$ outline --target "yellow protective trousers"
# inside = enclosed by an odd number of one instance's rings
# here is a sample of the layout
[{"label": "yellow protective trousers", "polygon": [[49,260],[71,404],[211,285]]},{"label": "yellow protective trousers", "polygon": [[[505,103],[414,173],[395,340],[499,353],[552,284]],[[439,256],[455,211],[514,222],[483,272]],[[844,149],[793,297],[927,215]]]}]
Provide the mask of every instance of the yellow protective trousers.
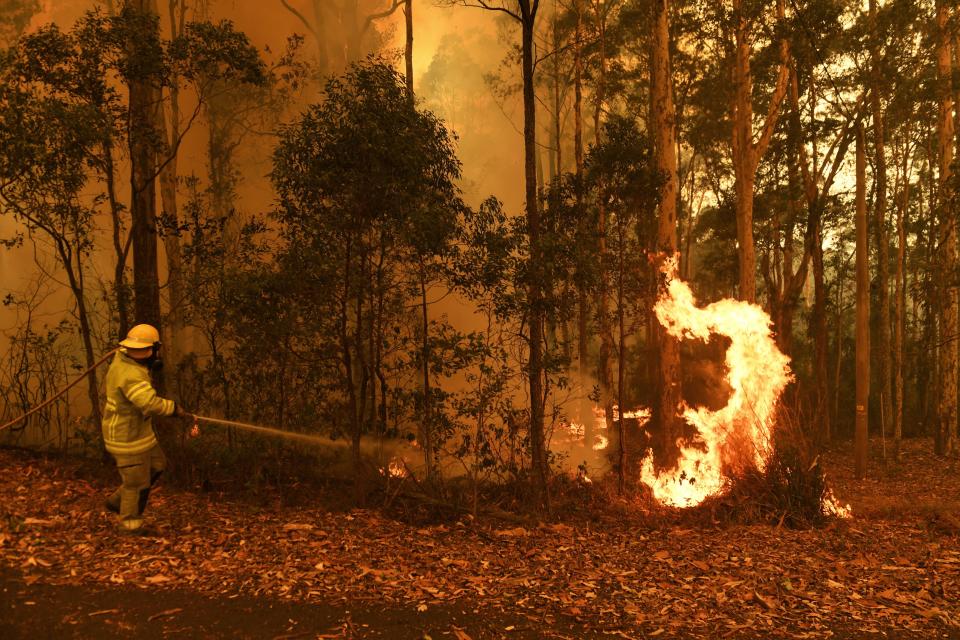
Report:
[{"label": "yellow protective trousers", "polygon": [[143,524],[143,513],[146,507],[151,489],[166,467],[166,459],[158,443],[146,452],[133,455],[114,455],[123,484],[107,501],[108,508],[118,512],[121,529],[131,531],[139,529]]}]

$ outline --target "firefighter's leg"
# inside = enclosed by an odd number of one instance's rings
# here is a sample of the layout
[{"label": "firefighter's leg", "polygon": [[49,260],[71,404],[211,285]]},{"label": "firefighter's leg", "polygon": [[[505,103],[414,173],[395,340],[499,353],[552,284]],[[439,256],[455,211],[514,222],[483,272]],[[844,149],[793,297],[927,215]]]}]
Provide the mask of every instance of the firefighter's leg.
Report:
[{"label": "firefighter's leg", "polygon": [[122,530],[133,531],[140,529],[143,524],[142,511],[140,507],[142,493],[149,490],[150,480],[150,458],[148,453],[134,456],[116,456],[118,467],[123,483],[120,489],[120,526]]},{"label": "firefighter's leg", "polygon": [[166,458],[161,448],[158,443],[148,452],[150,472],[149,483],[147,487],[140,492],[139,501],[139,510],[142,515],[147,505],[151,488],[154,486],[166,467]]},{"label": "firefighter's leg", "polygon": [[121,490],[119,487],[113,494],[106,499],[104,505],[106,509],[114,513],[119,514],[120,510],[121,496]]}]

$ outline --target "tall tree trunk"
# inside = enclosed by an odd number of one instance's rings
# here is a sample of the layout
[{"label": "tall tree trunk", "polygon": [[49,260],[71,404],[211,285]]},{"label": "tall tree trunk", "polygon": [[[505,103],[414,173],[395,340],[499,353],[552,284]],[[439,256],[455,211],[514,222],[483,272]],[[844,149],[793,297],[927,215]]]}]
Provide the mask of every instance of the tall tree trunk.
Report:
[{"label": "tall tree trunk", "polygon": [[[574,0],[576,23],[574,35],[574,146],[576,181],[576,202],[578,226],[578,236],[581,246],[581,255],[588,255],[591,249],[586,246],[589,226],[583,198],[584,156],[583,142],[582,81],[583,61],[582,57],[583,17],[582,0]],[[578,382],[580,391],[579,412],[578,420],[584,427],[584,443],[587,451],[591,450],[594,439],[594,418],[589,397],[592,390],[588,362],[589,338],[588,334],[590,303],[585,275],[581,273],[577,283],[578,301],[578,341],[577,350]]]},{"label": "tall tree trunk", "polygon": [[908,133],[904,146],[903,157],[902,184],[897,205],[896,220],[898,243],[895,277],[895,312],[893,357],[894,379],[894,408],[893,419],[894,457],[899,461],[900,455],[904,409],[904,370],[903,353],[905,326],[906,288],[905,284],[906,266],[906,219],[910,188],[910,176],[908,158],[910,146]]},{"label": "tall tree trunk", "polygon": [[957,257],[956,219],[951,207],[951,165],[953,158],[954,136],[953,97],[951,83],[953,70],[952,65],[950,26],[950,3],[945,0],[939,0],[937,4],[937,50],[938,90],[940,105],[938,127],[939,177],[938,214],[940,229],[940,278],[941,284],[940,347],[939,422],[935,442],[935,452],[939,455],[952,455],[955,449],[957,432],[958,366],[958,294],[955,276]]},{"label": "tall tree trunk", "polygon": [[553,116],[553,132],[554,160],[553,164],[554,168],[551,179],[555,178],[563,174],[562,133],[562,108],[563,100],[561,94],[562,77],[560,52],[562,47],[559,36],[557,4],[555,0],[554,6],[552,31],[553,35],[553,49],[556,53],[553,57],[552,69],[553,73],[552,82],[554,111]]},{"label": "tall tree trunk", "polygon": [[[960,8],[954,1],[953,22],[952,49],[954,74],[960,69]],[[958,150],[960,150],[960,78],[954,77],[953,88],[954,114],[954,133]]]},{"label": "tall tree trunk", "polygon": [[[925,356],[923,365],[919,367],[916,384],[921,398],[923,433],[932,434],[935,439],[939,428],[938,408],[939,392],[940,345],[937,339],[941,299],[935,288],[940,266],[937,254],[939,238],[939,227],[936,221],[938,189],[935,173],[937,163],[932,141],[934,135],[932,126],[928,126],[924,136],[926,164],[924,168],[926,191],[924,197],[918,198],[918,220],[924,221],[923,234],[924,249],[931,258],[926,269],[922,269],[924,321],[921,331],[921,354]],[[918,262],[917,270],[922,266]]]},{"label": "tall tree trunk", "polygon": [[351,456],[354,473],[355,499],[358,503],[362,501],[362,471],[360,455],[360,438],[362,418],[356,383],[355,367],[352,350],[352,339],[349,332],[350,314],[351,279],[353,276],[352,269],[354,261],[352,240],[347,238],[344,257],[344,274],[339,311],[338,326],[342,382],[346,388],[350,416],[351,438]]},{"label": "tall tree trunk", "polygon": [[[834,325],[835,356],[831,412],[830,416],[831,421],[827,426],[835,424],[840,412],[840,383],[843,360],[843,342],[844,334],[843,311],[843,281],[845,277],[844,261],[842,254],[839,250],[836,254],[835,270],[837,275],[837,282],[835,302]],[[828,431],[824,431],[824,442],[829,442],[833,434]]]},{"label": "tall tree trunk", "polygon": [[360,21],[359,0],[345,0],[340,4],[341,18],[341,26],[345,39],[344,56],[344,68],[360,60],[362,56],[362,43],[363,35]]},{"label": "tall tree trunk", "polygon": [[[744,12],[744,0],[732,0],[735,25],[734,29],[735,51],[732,74],[734,88],[732,128],[732,151],[735,180],[736,215],[739,268],[739,298],[752,303],[756,300],[756,259],[753,235],[753,201],[756,173],[760,160],[765,153],[779,116],[779,111],[785,96],[788,82],[788,61],[786,40],[781,45],[781,60],[777,82],[767,115],[758,140],[754,142],[751,58],[753,54],[752,34],[750,30],[752,21]],[[784,0],[777,0],[777,11],[779,20],[784,18]]]},{"label": "tall tree trunk", "polygon": [[860,479],[866,477],[868,447],[868,411],[870,380],[870,309],[869,256],[866,196],[866,168],[865,145],[863,131],[858,124],[856,151],[856,317],[856,387],[855,404],[856,408],[855,431],[855,476]]},{"label": "tall tree trunk", "polygon": [[433,463],[434,457],[432,430],[432,404],[430,380],[430,364],[429,323],[426,280],[426,267],[421,256],[419,263],[419,281],[421,297],[422,363],[423,407],[423,413],[421,423],[421,442],[424,452],[427,477],[432,481],[435,472]]},{"label": "tall tree trunk", "polygon": [[624,281],[626,277],[625,258],[626,249],[625,244],[625,231],[623,221],[623,212],[617,212],[617,238],[618,242],[617,251],[617,321],[618,329],[617,358],[617,424],[618,458],[617,470],[618,480],[618,494],[622,494],[625,487],[626,471],[626,442],[624,393],[626,346]]},{"label": "tall tree trunk", "polygon": [[[78,247],[68,248],[65,239],[57,238],[55,243],[68,279],[69,286],[74,296],[84,349],[84,353],[87,369],[92,368],[96,359],[92,338],[92,329],[85,299],[85,290],[83,270],[83,256]],[[87,377],[88,387],[88,398],[91,404],[91,413],[95,428],[99,427],[102,421],[96,370],[91,370]],[[76,262],[73,261],[76,251]]]},{"label": "tall tree trunk", "polygon": [[122,208],[117,194],[115,166],[113,155],[113,139],[108,135],[103,143],[104,165],[105,180],[111,215],[113,248],[115,253],[114,272],[114,293],[117,306],[119,336],[125,336],[131,326],[129,293],[127,289],[126,278],[126,266],[133,236],[129,232],[125,241],[123,238]]},{"label": "tall tree trunk", "polygon": [[[166,145],[164,162],[159,175],[161,201],[166,229],[163,237],[167,260],[169,291],[169,311],[166,329],[168,340],[167,356],[173,368],[164,372],[168,375],[176,371],[184,352],[184,318],[185,290],[183,280],[182,256],[179,233],[179,218],[177,198],[177,187],[178,175],[177,168],[180,131],[179,126],[179,79],[175,73],[171,80],[169,92],[170,100],[170,122],[167,126],[162,103],[158,103],[156,109],[157,129]],[[169,0],[171,37],[176,38],[184,31],[186,8],[182,0]]]},{"label": "tall tree trunk", "polygon": [[877,246],[878,268],[877,272],[878,306],[879,317],[876,322],[877,336],[876,348],[880,399],[880,424],[885,433],[892,424],[892,405],[889,286],[889,240],[886,227],[887,207],[887,174],[885,144],[884,115],[881,100],[881,86],[880,53],[875,41],[880,35],[876,26],[876,0],[870,0],[869,6],[871,23],[875,33],[871,43],[872,73],[871,108],[873,119],[875,190],[874,213],[874,240]]},{"label": "tall tree trunk", "polygon": [[408,94],[413,101],[414,93],[413,60],[413,47],[414,41],[412,0],[405,0],[404,6],[405,26],[405,48],[404,52],[405,64],[405,75]]},{"label": "tall tree trunk", "polygon": [[[664,179],[658,211],[657,256],[661,269],[665,260],[676,260],[678,251],[677,238],[678,162],[676,151],[676,112],[674,102],[669,48],[670,44],[669,0],[653,0],[653,26],[651,75],[653,123],[657,167]],[[679,342],[656,322],[656,337],[659,367],[658,386],[654,415],[659,426],[664,464],[672,463],[676,454],[676,442],[679,432],[677,425],[677,412],[681,402]],[[657,276],[657,298],[667,295],[668,281],[662,271]]]},{"label": "tall tree trunk", "polygon": [[[602,406],[604,410],[607,429],[612,432],[613,400],[613,387],[611,363],[615,348],[609,314],[609,284],[602,268],[601,271],[597,314],[600,337],[600,345],[598,361],[598,379]],[[605,98],[607,65],[606,52],[606,30],[605,5],[599,0],[595,0],[593,5],[598,35],[599,69],[595,92],[594,125],[595,143],[600,146],[602,140],[602,131],[601,122]],[[598,240],[598,260],[601,265],[605,264],[607,259],[607,214],[604,201],[597,202],[598,216],[597,232]]]},{"label": "tall tree trunk", "polygon": [[[814,282],[814,301],[811,322],[814,341],[815,359],[814,365],[816,378],[815,386],[817,407],[816,416],[817,437],[823,442],[828,442],[832,436],[831,414],[830,410],[829,341],[827,322],[827,287],[825,277],[823,241],[821,224],[817,223],[812,259]],[[838,287],[843,287],[838,278]],[[838,341],[842,340],[842,336],[838,334]],[[842,327],[838,322],[838,332]]]},{"label": "tall tree trunk", "polygon": [[[132,220],[135,322],[148,323],[160,328],[161,324],[161,314],[158,271],[155,178],[156,174],[156,151],[153,141],[154,136],[155,110],[158,101],[157,88],[150,78],[141,78],[130,83],[129,92],[129,137],[131,168],[131,216]],[[155,0],[127,0],[126,6],[135,13],[152,18],[157,16]],[[127,44],[132,50],[139,46],[138,42],[132,41]]]},{"label": "tall tree trunk", "polygon": [[538,0],[518,0],[521,20],[522,42],[522,79],[523,83],[525,208],[530,248],[530,264],[528,288],[529,320],[529,348],[528,371],[530,399],[530,436],[533,472],[540,502],[549,509],[549,497],[547,489],[548,474],[544,425],[544,325],[545,315],[542,285],[543,260],[541,242],[541,220],[538,200],[536,167],[536,100],[534,84],[534,37]]}]

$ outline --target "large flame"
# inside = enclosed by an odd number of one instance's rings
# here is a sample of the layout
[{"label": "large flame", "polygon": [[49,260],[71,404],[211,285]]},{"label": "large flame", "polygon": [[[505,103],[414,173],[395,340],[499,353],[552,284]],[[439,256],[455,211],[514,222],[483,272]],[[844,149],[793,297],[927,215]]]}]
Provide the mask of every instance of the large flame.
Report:
[{"label": "large flame", "polygon": [[732,390],[727,405],[716,411],[682,405],[680,409],[685,420],[696,429],[699,435],[691,440],[679,439],[680,457],[675,468],[656,472],[651,454],[642,463],[641,478],[661,503],[681,507],[693,506],[724,489],[724,476],[753,466],[764,470],[771,448],[771,434],[777,403],[782,392],[791,379],[789,360],[777,347],[772,335],[770,318],[758,305],[726,298],[701,308],[697,306],[693,293],[687,284],[676,278],[676,258],[667,261],[664,271],[668,281],[667,294],[659,299],[655,307],[657,318],[671,336],[709,341],[712,335],[726,336],[731,342],[726,354],[726,381]]}]

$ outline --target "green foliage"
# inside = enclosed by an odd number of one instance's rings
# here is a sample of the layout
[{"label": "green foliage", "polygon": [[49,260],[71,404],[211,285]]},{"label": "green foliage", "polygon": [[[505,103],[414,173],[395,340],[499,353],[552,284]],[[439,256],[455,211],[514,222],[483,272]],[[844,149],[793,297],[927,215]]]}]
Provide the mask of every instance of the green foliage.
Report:
[{"label": "green foliage", "polygon": [[[465,211],[455,181],[460,177],[460,165],[445,127],[432,113],[415,109],[408,97],[404,80],[391,66],[371,58],[327,83],[323,102],[310,107],[296,122],[283,128],[274,157],[273,179],[280,199],[276,215],[285,244],[278,261],[281,279],[290,283],[291,302],[297,307],[300,336],[317,352],[329,354],[336,371],[334,380],[340,405],[338,422],[356,439],[365,431],[386,432],[388,418],[401,408],[386,406],[391,399],[402,405],[404,394],[390,393],[387,379],[409,375],[409,368],[424,366],[419,351],[442,352],[443,335],[423,336],[409,314],[419,291],[441,274],[439,261],[449,253],[460,215]],[[430,377],[447,377],[449,368],[433,366]],[[439,411],[431,428],[441,432]]]}]

